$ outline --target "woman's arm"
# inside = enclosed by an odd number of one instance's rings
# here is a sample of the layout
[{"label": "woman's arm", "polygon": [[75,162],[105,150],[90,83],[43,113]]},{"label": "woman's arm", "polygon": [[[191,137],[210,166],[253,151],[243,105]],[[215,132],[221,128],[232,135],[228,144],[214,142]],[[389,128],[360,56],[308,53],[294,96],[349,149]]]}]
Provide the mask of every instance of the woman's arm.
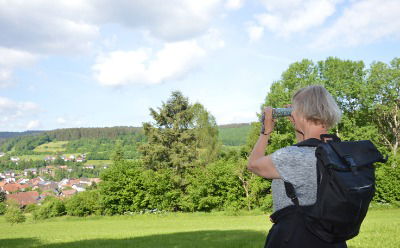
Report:
[{"label": "woman's arm", "polygon": [[247,168],[254,173],[265,178],[276,179],[281,178],[275,167],[270,156],[265,156],[265,151],[269,138],[274,126],[274,123],[272,117],[272,107],[266,107],[264,111],[265,111],[265,118],[264,122],[265,130],[265,134],[260,134],[258,140],[253,149],[249,158]]}]

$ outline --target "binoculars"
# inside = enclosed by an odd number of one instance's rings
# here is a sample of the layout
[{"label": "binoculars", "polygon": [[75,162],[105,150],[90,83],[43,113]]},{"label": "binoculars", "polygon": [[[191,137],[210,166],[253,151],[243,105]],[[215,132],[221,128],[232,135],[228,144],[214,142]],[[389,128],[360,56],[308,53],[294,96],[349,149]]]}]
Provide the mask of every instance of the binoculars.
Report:
[{"label": "binoculars", "polygon": [[[293,110],[292,108],[273,108],[272,115],[273,118],[276,118],[290,116]],[[263,111],[262,116],[260,121],[263,123],[264,123],[265,117],[265,111],[264,113]]]},{"label": "binoculars", "polygon": [[[272,117],[275,118],[289,116],[291,115],[293,109],[291,108],[273,108],[272,113]],[[265,121],[265,113],[263,110],[262,116],[260,121],[262,125],[261,129],[261,133],[264,134],[265,130],[264,119]]]}]

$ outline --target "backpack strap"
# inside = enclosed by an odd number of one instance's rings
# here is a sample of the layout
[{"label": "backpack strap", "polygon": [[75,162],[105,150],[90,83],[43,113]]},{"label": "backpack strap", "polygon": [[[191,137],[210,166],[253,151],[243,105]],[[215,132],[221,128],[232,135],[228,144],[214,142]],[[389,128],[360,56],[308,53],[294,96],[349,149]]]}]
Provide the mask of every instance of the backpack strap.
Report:
[{"label": "backpack strap", "polygon": [[286,194],[291,200],[294,204],[295,206],[299,206],[299,201],[297,196],[295,192],[294,186],[291,183],[284,181],[284,183]]},{"label": "backpack strap", "polygon": [[[320,137],[322,139],[310,138],[302,141],[296,144],[294,144],[294,146],[303,147],[301,146],[314,147],[318,147],[321,143],[325,143],[328,139],[333,141],[336,142],[340,141],[340,137],[339,139],[336,135],[328,134],[321,134]],[[299,201],[295,191],[294,186],[290,183],[285,181],[284,184],[287,197],[289,197],[295,206],[299,206]],[[317,181],[318,179],[319,181],[319,175],[317,175],[318,177]]]}]

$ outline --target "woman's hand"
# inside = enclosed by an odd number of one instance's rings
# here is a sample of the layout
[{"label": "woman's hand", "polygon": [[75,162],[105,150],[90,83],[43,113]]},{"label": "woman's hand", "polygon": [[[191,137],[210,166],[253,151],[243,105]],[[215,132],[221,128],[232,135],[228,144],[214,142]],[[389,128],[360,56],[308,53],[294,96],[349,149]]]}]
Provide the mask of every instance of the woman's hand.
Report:
[{"label": "woman's hand", "polygon": [[273,108],[268,106],[269,107],[265,107],[264,110],[263,114],[265,118],[264,119],[264,120],[261,132],[262,133],[266,135],[272,133],[274,126],[274,121],[272,115]]}]

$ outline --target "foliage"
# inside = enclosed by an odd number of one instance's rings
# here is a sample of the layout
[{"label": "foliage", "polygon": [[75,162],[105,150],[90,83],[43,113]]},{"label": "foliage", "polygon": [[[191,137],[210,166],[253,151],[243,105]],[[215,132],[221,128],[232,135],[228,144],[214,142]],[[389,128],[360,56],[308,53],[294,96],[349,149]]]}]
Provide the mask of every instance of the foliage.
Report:
[{"label": "foliage", "polygon": [[375,196],[373,201],[380,203],[385,203],[397,205],[400,203],[400,166],[393,167],[389,165],[393,162],[389,160],[389,164],[383,164],[379,165],[376,171],[376,184],[377,184]]},{"label": "foliage", "polygon": [[21,209],[20,208],[19,204],[16,202],[11,200],[7,200],[7,205],[6,210],[4,216],[6,221],[12,224],[20,223],[25,222],[26,218]]},{"label": "foliage", "polygon": [[65,203],[65,209],[67,214],[73,216],[78,216],[99,215],[102,213],[101,196],[98,190],[85,190],[87,191],[80,192],[67,199]]},{"label": "foliage", "polygon": [[32,213],[36,211],[40,206],[34,203],[33,204],[29,204],[25,206],[24,211],[24,213]]},{"label": "foliage", "polygon": [[0,202],[0,215],[4,215],[6,211],[6,207],[7,207],[5,202]]},{"label": "foliage", "polygon": [[4,202],[6,199],[6,192],[2,190],[0,190],[0,202]]},{"label": "foliage", "polygon": [[105,214],[109,215],[120,214],[130,211],[136,211],[147,208],[144,202],[146,192],[143,190],[142,170],[143,172],[142,165],[137,161],[130,161],[120,160],[112,165],[100,175],[102,182],[98,185],[100,193],[102,197],[101,200],[105,210]]},{"label": "foliage", "polygon": [[183,198],[183,209],[190,211],[202,211],[221,210],[234,207],[232,208],[240,209],[244,207],[244,193],[240,181],[235,173],[236,162],[232,161],[219,160],[210,164],[206,168],[200,167],[193,171],[193,174],[188,179],[187,191]]},{"label": "foliage", "polygon": [[[194,105],[189,104],[189,100],[182,95],[180,91],[174,91],[168,101],[158,108],[158,112],[150,108],[151,115],[155,121],[155,124],[147,123],[142,124],[148,142],[142,145],[138,148],[142,155],[142,159],[146,168],[156,170],[170,168],[174,169],[180,174],[184,174],[187,169],[205,161],[209,162],[216,158],[218,153],[218,131],[215,123],[215,119],[198,103]],[[208,153],[209,157],[204,156]]]},{"label": "foliage", "polygon": [[65,205],[63,201],[55,197],[49,196],[47,196],[40,207],[37,207],[32,213],[32,215],[35,220],[42,219],[48,219],[46,218],[61,216],[66,214],[66,209]]}]

